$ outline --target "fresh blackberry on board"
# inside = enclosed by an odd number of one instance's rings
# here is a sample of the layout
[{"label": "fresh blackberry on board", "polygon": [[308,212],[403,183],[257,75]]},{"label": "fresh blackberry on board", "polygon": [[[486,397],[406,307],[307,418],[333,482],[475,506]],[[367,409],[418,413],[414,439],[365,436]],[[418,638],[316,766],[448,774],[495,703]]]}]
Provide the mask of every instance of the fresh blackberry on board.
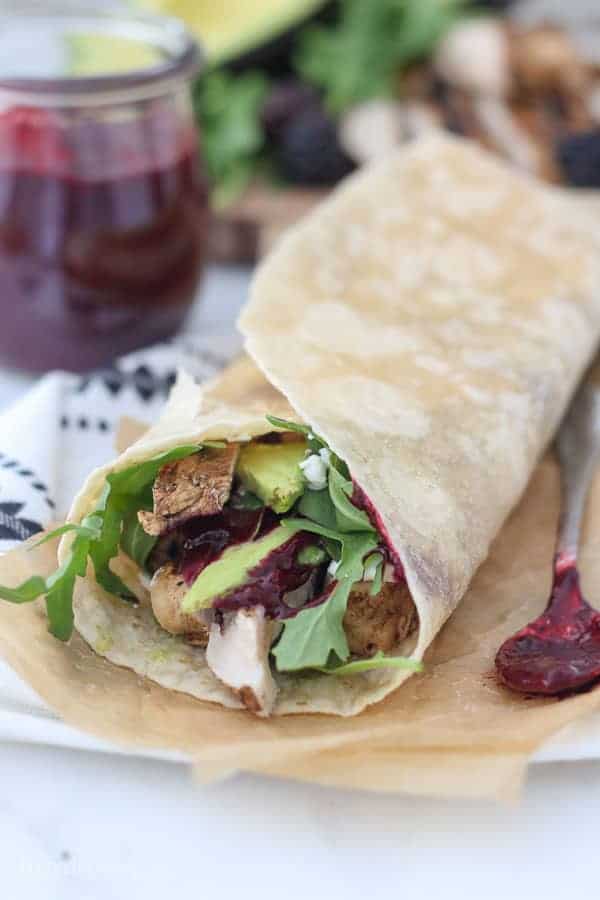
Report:
[{"label": "fresh blackberry on board", "polygon": [[310,186],[334,184],[354,169],[354,164],[341,148],[339,143],[336,123],[320,108],[306,110],[289,122],[282,135],[277,155],[282,175],[290,182]]},{"label": "fresh blackberry on board", "polygon": [[296,79],[289,78],[274,84],[264,102],[261,114],[261,120],[265,134],[270,141],[276,143],[280,140],[285,129],[298,115],[310,108],[317,108],[321,105],[318,92],[311,86]]},{"label": "fresh blackberry on board", "polygon": [[577,132],[568,135],[559,142],[556,149],[557,160],[568,183],[577,187],[600,188],[600,128],[587,131]]},{"label": "fresh blackberry on board", "polygon": [[514,5],[515,0],[475,0],[473,5],[478,8],[500,11],[505,10]]}]

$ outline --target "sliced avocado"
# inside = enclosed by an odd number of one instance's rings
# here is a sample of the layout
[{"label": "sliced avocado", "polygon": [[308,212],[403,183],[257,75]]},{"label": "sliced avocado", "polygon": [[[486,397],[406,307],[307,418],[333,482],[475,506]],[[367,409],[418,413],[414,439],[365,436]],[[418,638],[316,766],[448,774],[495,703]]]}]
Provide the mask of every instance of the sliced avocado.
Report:
[{"label": "sliced avocado", "polygon": [[179,17],[184,20],[192,32],[197,36],[206,52],[210,63],[215,65],[234,59],[274,40],[310,17],[325,5],[326,0],[201,0],[130,0],[133,6]]},{"label": "sliced avocado", "polygon": [[184,613],[191,614],[210,607],[215,599],[229,592],[246,581],[249,571],[256,567],[268,555],[291,538],[295,532],[293,528],[280,526],[258,540],[232,546],[223,552],[222,556],[203,570],[183,599],[181,608]]},{"label": "sliced avocado", "polygon": [[277,513],[286,513],[304,492],[304,478],[299,464],[304,460],[307,448],[305,441],[294,441],[279,444],[249,443],[242,447],[237,464],[236,473],[243,485]]}]

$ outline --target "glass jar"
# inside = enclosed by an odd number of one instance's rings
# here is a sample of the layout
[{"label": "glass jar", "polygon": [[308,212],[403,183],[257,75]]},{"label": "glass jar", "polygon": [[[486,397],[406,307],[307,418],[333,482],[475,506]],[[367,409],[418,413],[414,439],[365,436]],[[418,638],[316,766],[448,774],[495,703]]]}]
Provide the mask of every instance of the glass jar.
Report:
[{"label": "glass jar", "polygon": [[122,353],[169,336],[179,328],[194,297],[202,269],[208,219],[208,188],[199,161],[198,142],[189,89],[190,80],[199,68],[199,48],[179,21],[160,17],[91,11],[77,14],[21,12],[0,18],[0,362],[34,372],[59,367],[78,372],[96,367]]}]

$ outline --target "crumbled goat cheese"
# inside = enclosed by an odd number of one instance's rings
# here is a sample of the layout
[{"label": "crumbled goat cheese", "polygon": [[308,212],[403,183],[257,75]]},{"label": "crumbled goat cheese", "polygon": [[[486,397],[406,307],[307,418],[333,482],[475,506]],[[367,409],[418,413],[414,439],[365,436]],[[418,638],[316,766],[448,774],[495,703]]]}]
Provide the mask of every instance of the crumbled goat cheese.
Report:
[{"label": "crumbled goat cheese", "polygon": [[316,454],[312,454],[299,464],[307,483],[307,487],[311,490],[321,490],[327,487],[328,462],[320,455]]},{"label": "crumbled goat cheese", "polygon": [[327,574],[333,578],[335,576],[338,569],[341,563],[335,560],[331,560],[327,570]]}]

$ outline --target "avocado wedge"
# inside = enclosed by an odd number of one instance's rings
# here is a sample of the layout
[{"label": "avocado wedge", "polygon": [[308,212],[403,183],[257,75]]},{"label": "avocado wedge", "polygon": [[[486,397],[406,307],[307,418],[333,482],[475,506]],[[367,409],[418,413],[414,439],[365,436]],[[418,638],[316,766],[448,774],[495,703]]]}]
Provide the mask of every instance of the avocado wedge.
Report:
[{"label": "avocado wedge", "polygon": [[326,0],[202,0],[133,0],[132,5],[140,9],[176,16],[183,19],[201,43],[211,65],[217,65],[237,59],[270,43],[305,21],[326,5]]},{"label": "avocado wedge", "polygon": [[278,514],[286,513],[304,492],[305,481],[299,464],[304,460],[307,448],[304,440],[285,443],[271,444],[254,442],[243,445],[237,461],[236,474],[246,489],[257,496]]},{"label": "avocado wedge", "polygon": [[295,530],[289,527],[279,526],[258,540],[235,545],[227,549],[218,559],[203,570],[183,599],[181,607],[183,613],[192,614],[211,607],[215,599],[226,594],[246,581],[249,573],[268,555],[293,537]]}]

